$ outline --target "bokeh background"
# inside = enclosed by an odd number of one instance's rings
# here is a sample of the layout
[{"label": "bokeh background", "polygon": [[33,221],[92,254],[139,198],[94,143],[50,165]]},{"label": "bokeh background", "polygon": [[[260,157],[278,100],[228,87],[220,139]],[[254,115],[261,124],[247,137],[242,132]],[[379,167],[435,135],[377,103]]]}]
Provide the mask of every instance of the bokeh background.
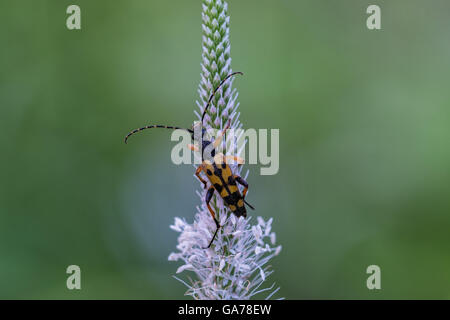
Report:
[{"label": "bokeh background", "polygon": [[[273,260],[274,275],[269,279],[281,286],[280,295],[290,299],[311,299],[450,298],[450,89],[449,1],[406,0],[386,1],[261,0],[229,1],[233,70],[245,71],[245,76],[233,82],[239,93],[241,120],[247,128],[280,128],[280,172],[274,176],[259,176],[259,166],[249,166],[250,200],[258,209],[250,214],[274,218],[273,228],[284,251]],[[179,265],[166,259],[176,246],[177,233],[168,228],[177,215],[191,221],[198,201],[192,166],[176,166],[170,162],[170,133],[162,130],[138,136],[126,147],[122,139],[129,130],[151,122],[184,126],[192,124],[200,72],[201,38],[201,2],[190,0],[65,1],[4,0],[0,1],[0,298],[182,299],[186,288],[172,277]],[[381,5],[382,31],[369,31],[366,27],[366,8],[371,4]],[[81,6],[82,31],[69,31],[66,27],[66,9],[71,3]],[[73,263],[82,269],[82,291],[66,289],[66,268]],[[368,291],[366,268],[373,263],[382,267],[381,291]]]}]

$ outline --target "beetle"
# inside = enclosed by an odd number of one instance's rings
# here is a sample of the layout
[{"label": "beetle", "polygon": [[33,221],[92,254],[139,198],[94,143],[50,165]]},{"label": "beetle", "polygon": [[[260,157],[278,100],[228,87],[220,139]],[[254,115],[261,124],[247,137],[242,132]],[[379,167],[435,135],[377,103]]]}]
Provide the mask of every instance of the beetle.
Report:
[{"label": "beetle", "polygon": [[[245,162],[241,157],[225,155],[221,153],[216,153],[216,149],[221,143],[224,136],[230,125],[230,121],[228,121],[226,126],[213,142],[205,138],[206,130],[203,126],[204,118],[213,98],[217,92],[228,79],[237,74],[243,75],[243,72],[235,72],[226,76],[220,83],[218,87],[214,89],[208,100],[207,104],[203,112],[200,123],[194,125],[189,129],[179,127],[162,125],[150,125],[136,129],[127,134],[125,138],[125,144],[131,135],[144,130],[154,128],[162,128],[175,130],[179,129],[188,131],[191,135],[193,142],[197,142],[201,145],[201,150],[195,145],[189,143],[189,148],[193,151],[201,151],[202,159],[202,163],[197,168],[195,174],[200,181],[204,185],[204,189],[208,189],[206,193],[205,200],[208,209],[216,225],[216,229],[213,236],[206,249],[211,246],[221,226],[217,219],[214,211],[211,207],[210,203],[215,191],[216,191],[223,200],[225,205],[238,217],[247,215],[245,204],[254,209],[245,199],[249,186],[247,182],[242,177],[233,173],[228,163],[233,160],[240,166]],[[200,175],[203,171],[210,183],[209,189],[206,180]],[[244,187],[242,195],[237,186],[237,182]]]}]

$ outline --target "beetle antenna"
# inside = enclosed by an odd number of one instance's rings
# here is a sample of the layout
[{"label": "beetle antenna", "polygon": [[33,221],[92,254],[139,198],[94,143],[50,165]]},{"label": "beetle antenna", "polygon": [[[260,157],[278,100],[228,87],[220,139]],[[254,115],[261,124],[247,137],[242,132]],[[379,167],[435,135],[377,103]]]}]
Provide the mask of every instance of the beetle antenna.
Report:
[{"label": "beetle antenna", "polygon": [[255,208],[244,199],[245,204],[246,204],[253,210],[255,210]]},{"label": "beetle antenna", "polygon": [[209,98],[206,106],[203,112],[201,120],[202,125],[203,127],[203,121],[206,114],[206,112],[210,105],[213,98],[216,93],[225,82],[231,77],[238,74],[243,76],[243,72],[235,72],[228,75],[224,78],[216,89],[215,88],[212,94],[211,94]]},{"label": "beetle antenna", "polygon": [[191,129],[187,129],[178,127],[161,125],[149,125],[144,127],[136,129],[127,134],[124,140],[125,144],[127,143],[128,138],[132,135],[136,133],[147,129],[156,128],[162,128],[176,130],[178,129],[185,130],[191,133],[192,135],[193,131]]}]

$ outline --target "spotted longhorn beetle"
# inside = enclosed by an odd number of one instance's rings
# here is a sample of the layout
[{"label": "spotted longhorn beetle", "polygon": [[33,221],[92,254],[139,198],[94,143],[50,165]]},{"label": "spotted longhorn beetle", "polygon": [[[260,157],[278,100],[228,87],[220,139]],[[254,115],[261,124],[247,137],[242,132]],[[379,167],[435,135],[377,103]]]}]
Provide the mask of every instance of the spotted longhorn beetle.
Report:
[{"label": "spotted longhorn beetle", "polygon": [[[189,129],[172,126],[160,125],[150,125],[131,131],[125,138],[125,144],[131,135],[146,129],[157,128],[162,128],[175,130],[179,129],[188,131],[191,135],[193,142],[199,142],[202,147],[201,151],[195,144],[189,144],[189,148],[193,151],[200,151],[202,156],[202,162],[198,167],[195,173],[197,177],[203,184],[206,190],[208,183],[201,177],[200,173],[203,172],[208,178],[210,185],[206,193],[205,201],[208,209],[216,225],[216,229],[212,238],[209,244],[205,249],[209,248],[212,244],[221,226],[216,217],[214,210],[209,205],[215,190],[223,200],[225,205],[238,217],[242,216],[247,217],[245,205],[246,203],[251,209],[255,209],[245,199],[248,189],[248,183],[240,176],[232,172],[228,164],[229,160],[236,161],[239,167],[244,163],[244,159],[236,156],[231,156],[220,153],[216,153],[216,148],[220,145],[225,134],[230,125],[230,121],[228,121],[226,126],[214,141],[204,139],[206,130],[203,126],[203,122],[207,111],[215,94],[228,79],[237,74],[243,75],[243,72],[235,72],[226,76],[221,82],[218,87],[214,89],[204,109],[200,123],[201,137],[195,134],[198,129],[195,124]],[[242,195],[237,187],[237,183],[241,184],[244,188]],[[208,150],[205,157],[203,150]]]}]

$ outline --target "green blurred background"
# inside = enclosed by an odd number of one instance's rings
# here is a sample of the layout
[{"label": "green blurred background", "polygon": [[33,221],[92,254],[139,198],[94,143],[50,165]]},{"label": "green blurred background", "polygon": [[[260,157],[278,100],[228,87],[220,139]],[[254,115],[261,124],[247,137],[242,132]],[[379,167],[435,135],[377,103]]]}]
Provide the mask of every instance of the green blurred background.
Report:
[{"label": "green blurred background", "polygon": [[[270,279],[281,286],[280,295],[288,299],[323,298],[450,298],[450,89],[449,1],[410,1],[229,0],[233,68],[247,74],[233,83],[239,92],[241,120],[247,128],[280,128],[280,172],[274,176],[259,176],[259,166],[251,166],[249,199],[258,209],[250,214],[273,218],[278,241],[284,249],[272,262],[275,273]],[[122,139],[129,130],[151,122],[187,126],[193,122],[200,71],[201,41],[201,1],[183,0],[161,1],[131,0],[124,1],[2,0],[0,4],[0,175],[0,298],[77,298],[182,299],[186,288],[172,277],[180,263],[166,261],[175,246],[177,234],[168,228],[176,215],[192,221],[195,206],[199,204],[192,166],[176,166],[170,162],[170,134],[161,130],[141,135],[126,147]],[[81,6],[82,31],[69,31],[66,27],[66,7],[72,3]],[[82,267],[82,291],[66,289],[66,267],[72,263]],[[382,31],[369,31],[366,27],[366,9],[371,3],[381,6]],[[368,291],[366,268],[372,264],[381,266],[381,291]]]}]

